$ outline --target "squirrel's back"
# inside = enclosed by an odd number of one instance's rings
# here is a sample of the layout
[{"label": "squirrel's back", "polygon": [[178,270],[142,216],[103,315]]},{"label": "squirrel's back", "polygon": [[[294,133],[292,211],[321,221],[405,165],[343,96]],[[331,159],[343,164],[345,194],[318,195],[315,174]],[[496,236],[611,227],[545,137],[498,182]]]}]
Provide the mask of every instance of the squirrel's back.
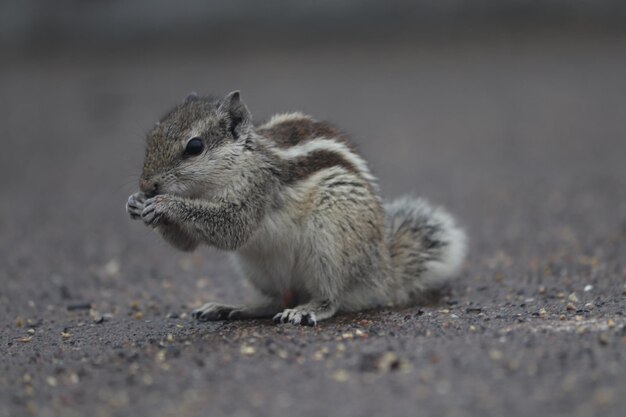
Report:
[{"label": "squirrel's back", "polygon": [[[386,259],[378,259],[378,264],[385,264],[384,268],[390,276],[375,285],[368,285],[372,290],[370,298],[380,304],[397,305],[428,301],[439,293],[459,270],[466,255],[466,235],[456,224],[454,218],[441,208],[430,205],[426,200],[404,197],[381,205],[376,180],[345,135],[333,126],[325,122],[321,122],[301,113],[276,115],[257,129],[258,133],[271,140],[279,149],[295,151],[301,149],[311,152],[317,149],[337,153],[337,158],[324,157],[328,164],[318,164],[316,169],[329,171],[332,181],[318,181],[314,186],[324,189],[325,194],[333,183],[342,185],[341,189],[334,188],[325,199],[326,203],[320,203],[317,212],[326,211],[326,222],[331,223],[333,219],[343,218],[343,214],[334,213],[338,205],[354,214],[354,218],[344,234],[359,233],[366,225],[367,218],[357,216],[363,206],[369,206],[383,214],[368,221],[383,224],[381,236],[387,253],[374,252]],[[331,173],[335,163],[339,167],[345,164],[341,161],[356,161],[356,173],[363,183],[350,179],[355,172],[345,172],[346,178]],[[368,299],[367,291],[354,291],[355,299],[345,304],[360,306],[362,299]],[[376,242],[361,241],[360,245],[365,252],[373,252]],[[345,196],[339,196],[336,192],[343,192]],[[364,183],[368,185],[366,190],[362,189]],[[351,260],[346,258],[345,264],[349,264]],[[381,303],[380,290],[384,295]],[[351,200],[350,204],[345,203],[346,199]]]}]

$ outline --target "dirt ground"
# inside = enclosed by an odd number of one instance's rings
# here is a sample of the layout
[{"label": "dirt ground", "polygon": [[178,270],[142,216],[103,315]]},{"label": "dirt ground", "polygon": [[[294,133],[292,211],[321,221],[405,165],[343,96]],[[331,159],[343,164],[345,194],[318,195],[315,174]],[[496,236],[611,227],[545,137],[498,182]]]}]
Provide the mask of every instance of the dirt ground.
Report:
[{"label": "dirt ground", "polygon": [[[121,50],[103,47],[89,51],[51,50],[15,56],[0,63],[0,186],[0,416],[321,416],[389,416],[412,415],[465,416],[624,416],[626,396],[626,36],[571,33],[419,39],[408,37],[368,43],[350,42],[269,47],[259,42],[237,48],[134,45]],[[123,208],[127,197],[135,189],[142,158],[144,134],[163,112],[190,91],[221,94],[238,88],[259,121],[278,111],[301,110],[335,122],[351,134],[378,176],[385,198],[412,192],[448,207],[466,228],[471,240],[469,259],[451,294],[440,305],[342,315],[310,328],[278,326],[269,321],[195,323],[189,316],[191,309],[209,300],[241,301],[251,298],[251,290],[235,274],[227,255],[204,247],[192,255],[175,252],[141,224],[129,220]]]}]

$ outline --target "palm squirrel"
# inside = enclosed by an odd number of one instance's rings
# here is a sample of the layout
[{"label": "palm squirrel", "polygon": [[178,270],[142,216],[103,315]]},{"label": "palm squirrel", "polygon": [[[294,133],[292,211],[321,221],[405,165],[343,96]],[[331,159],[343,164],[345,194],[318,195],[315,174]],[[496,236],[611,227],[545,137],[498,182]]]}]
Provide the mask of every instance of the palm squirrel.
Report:
[{"label": "palm squirrel", "polygon": [[261,294],[257,303],[246,306],[208,303],[193,311],[193,317],[201,321],[271,317],[278,323],[313,325],[341,311],[353,311],[390,306],[406,306],[423,301],[424,296],[445,285],[459,270],[466,254],[466,236],[447,212],[420,199],[406,197],[387,203],[381,202],[375,178],[344,134],[333,126],[301,113],[275,115],[266,123],[256,127],[237,90],[222,99],[200,97],[193,93],[161,119],[148,135],[143,171],[139,181],[140,191],[128,197],[127,209],[130,216],[157,230],[173,246],[184,251],[193,251],[201,243],[232,252],[239,270]]}]

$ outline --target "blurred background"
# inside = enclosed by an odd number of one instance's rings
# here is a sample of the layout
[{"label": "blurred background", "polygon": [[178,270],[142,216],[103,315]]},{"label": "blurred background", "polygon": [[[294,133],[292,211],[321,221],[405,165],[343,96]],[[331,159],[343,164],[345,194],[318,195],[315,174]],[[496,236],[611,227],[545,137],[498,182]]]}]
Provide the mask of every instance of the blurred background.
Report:
[{"label": "blurred background", "polygon": [[322,0],[314,2],[293,2],[278,0],[259,1],[235,0],[229,2],[189,0],[181,4],[163,0],[98,1],[88,0],[62,0],[52,3],[43,0],[6,1],[0,6],[2,29],[5,43],[20,47],[43,41],[47,43],[70,42],[84,45],[96,41],[108,43],[135,40],[204,41],[222,33],[221,44],[255,32],[255,39],[271,36],[288,37],[294,40],[310,37],[314,40],[334,38],[337,34],[374,37],[395,32],[423,32],[456,33],[470,29],[475,32],[510,28],[539,29],[586,28],[621,29],[626,15],[626,7],[620,0],[547,0],[543,1],[517,0],[502,2],[490,0],[476,0],[471,2],[460,0],[393,0],[386,2],[371,0]]},{"label": "blurred background", "polygon": [[[619,1],[552,0],[472,1],[322,1],[312,2],[262,1],[189,1],[182,4],[167,1],[7,0],[0,3],[1,88],[0,115],[3,128],[2,188],[26,199],[54,192],[51,202],[84,193],[79,212],[106,204],[116,222],[120,199],[114,186],[133,182],[140,170],[144,133],[157,118],[189,91],[218,95],[239,88],[258,122],[277,112],[301,110],[336,123],[352,135],[380,177],[387,196],[410,190],[462,208],[475,202],[479,210],[487,210],[482,193],[503,190],[512,200],[519,196],[505,182],[512,178],[527,187],[547,186],[548,181],[589,181],[586,170],[593,168],[592,156],[620,160],[624,133],[626,53],[626,3]],[[31,222],[57,214],[53,207],[39,207]],[[2,206],[15,207],[15,199],[3,199]],[[602,170],[610,170],[611,163],[602,163]]]},{"label": "blurred background", "polygon": [[[145,134],[157,119],[189,92],[221,95],[238,88],[258,123],[278,112],[300,110],[337,124],[351,136],[379,178],[385,199],[409,192],[447,206],[467,229],[472,243],[470,257],[457,291],[467,302],[488,304],[515,322],[535,310],[526,307],[539,284],[560,295],[592,283],[610,314],[623,310],[621,294],[626,276],[626,50],[626,2],[617,0],[425,0],[403,1],[345,0],[295,1],[33,0],[1,0],[0,7],[0,312],[7,335],[15,330],[16,317],[33,317],[58,332],[81,321],[66,311],[66,303],[89,300],[102,312],[115,312],[108,336],[93,333],[90,340],[106,347],[89,351],[86,372],[105,372],[66,394],[81,407],[112,402],[112,408],[97,408],[100,416],[119,409],[118,390],[137,412],[156,406],[174,412],[194,387],[183,381],[196,365],[179,362],[180,380],[155,377],[152,389],[125,386],[114,346],[152,346],[165,311],[184,312],[209,299],[239,300],[250,292],[236,277],[223,254],[204,250],[193,255],[177,254],[141,224],[128,220],[124,208],[127,196],[135,190],[142,163]],[[623,399],[624,380],[623,353],[600,354],[582,365],[576,360],[595,348],[577,347],[578,341],[536,342],[541,348],[525,352],[524,363],[539,363],[552,371],[538,379],[529,373],[500,383],[501,368],[484,365],[480,355],[489,350],[479,343],[470,351],[463,336],[443,356],[444,370],[432,369],[437,379],[450,382],[444,397],[424,396],[420,404],[441,414],[522,415],[526,412],[563,411],[563,415],[611,415]],[[349,416],[378,409],[380,415],[405,410],[412,395],[401,389],[422,386],[413,373],[405,385],[366,385],[346,396],[354,400],[348,408],[333,384],[313,389],[331,406]],[[0,394],[0,415],[21,415],[22,406],[72,415],[46,379],[34,398],[12,389]],[[5,364],[0,386],[13,387],[13,379],[54,366],[3,344],[14,365]],[[208,375],[194,374],[193,384],[219,396],[211,400],[228,412],[237,389],[228,383],[211,392]],[[264,391],[263,376],[275,371],[245,365],[223,371]],[[300,368],[291,367],[300,404],[316,405],[308,386],[297,383]],[[180,321],[194,335],[193,350],[214,330]],[[141,312],[156,325],[135,321],[135,300],[155,308]],[[37,348],[46,357],[57,354],[63,345],[44,340]],[[450,346],[418,335],[417,341],[440,352]],[[139,361],[154,367],[152,354],[138,348]],[[242,395],[242,409],[254,416],[255,402]],[[566,360],[548,353],[562,342]],[[223,359],[211,357],[206,362],[222,370]],[[65,364],[68,369],[80,362],[79,353]],[[325,370],[308,370],[315,381]],[[90,363],[92,356],[103,358],[100,365]],[[549,368],[558,361],[572,367]],[[390,402],[396,389],[405,394]],[[209,346],[219,351],[223,339]],[[241,335],[231,329],[232,341]],[[169,392],[168,402],[158,393]]]}]

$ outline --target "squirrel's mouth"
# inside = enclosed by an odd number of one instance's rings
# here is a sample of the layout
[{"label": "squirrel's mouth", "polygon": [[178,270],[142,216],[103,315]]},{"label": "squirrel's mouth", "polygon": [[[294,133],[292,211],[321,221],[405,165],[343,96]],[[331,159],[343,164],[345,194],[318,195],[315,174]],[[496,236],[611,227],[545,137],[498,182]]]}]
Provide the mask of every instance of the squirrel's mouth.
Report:
[{"label": "squirrel's mouth", "polygon": [[145,193],[145,194],[147,198],[151,198],[156,196],[160,194],[163,194],[162,190],[150,190],[150,191]]},{"label": "squirrel's mouth", "polygon": [[155,180],[150,178],[146,178],[142,177],[139,182],[140,189],[148,198],[152,198],[162,192],[162,184]]}]

